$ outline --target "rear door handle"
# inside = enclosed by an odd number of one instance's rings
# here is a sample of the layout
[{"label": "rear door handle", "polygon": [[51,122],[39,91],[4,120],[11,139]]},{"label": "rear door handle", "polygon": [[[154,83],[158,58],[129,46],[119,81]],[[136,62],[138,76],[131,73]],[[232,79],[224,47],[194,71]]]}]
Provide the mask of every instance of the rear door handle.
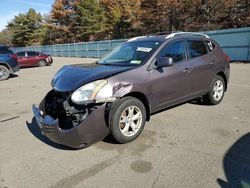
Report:
[{"label": "rear door handle", "polygon": [[209,63],[213,65],[215,62],[214,60],[213,60]]},{"label": "rear door handle", "polygon": [[182,71],[185,73],[189,73],[190,72],[190,68],[186,68]]}]

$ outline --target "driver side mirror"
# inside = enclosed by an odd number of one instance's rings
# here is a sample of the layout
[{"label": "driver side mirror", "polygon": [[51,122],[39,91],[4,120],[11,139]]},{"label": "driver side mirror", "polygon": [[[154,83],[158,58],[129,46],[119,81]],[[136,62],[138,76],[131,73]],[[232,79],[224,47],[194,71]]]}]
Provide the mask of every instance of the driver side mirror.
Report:
[{"label": "driver side mirror", "polygon": [[156,66],[160,68],[162,67],[166,67],[173,66],[173,58],[171,57],[162,57],[158,58],[156,62]]}]

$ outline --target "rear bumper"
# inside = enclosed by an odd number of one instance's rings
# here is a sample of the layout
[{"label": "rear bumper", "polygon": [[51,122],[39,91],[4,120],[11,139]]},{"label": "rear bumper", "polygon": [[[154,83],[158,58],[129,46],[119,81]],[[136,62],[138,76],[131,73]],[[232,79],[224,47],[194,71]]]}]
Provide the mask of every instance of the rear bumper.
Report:
[{"label": "rear bumper", "polygon": [[32,109],[36,120],[39,127],[41,131],[47,138],[56,143],[77,149],[84,148],[105,138],[109,133],[109,131],[106,125],[105,118],[105,104],[98,107],[86,117],[87,118],[77,126],[70,129],[61,129],[59,126],[58,119],[53,119],[50,115],[41,116],[41,110],[33,105]]}]

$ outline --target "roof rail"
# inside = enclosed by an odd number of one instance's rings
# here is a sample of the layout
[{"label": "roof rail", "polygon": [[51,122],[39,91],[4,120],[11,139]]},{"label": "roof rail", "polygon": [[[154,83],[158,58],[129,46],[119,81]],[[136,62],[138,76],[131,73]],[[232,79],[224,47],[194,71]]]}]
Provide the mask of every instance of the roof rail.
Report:
[{"label": "roof rail", "polygon": [[154,35],[147,35],[145,36],[140,36],[129,39],[128,42],[134,41],[138,39],[150,37],[154,37]]},{"label": "roof rail", "polygon": [[175,32],[177,33],[172,33],[166,37],[166,39],[171,38],[177,35],[187,34],[195,36],[202,36],[207,38],[211,38],[207,35],[202,33],[190,32]]},{"label": "roof rail", "polygon": [[128,40],[128,42],[133,41],[138,39],[148,37],[146,36],[137,36],[139,37],[135,37]]}]

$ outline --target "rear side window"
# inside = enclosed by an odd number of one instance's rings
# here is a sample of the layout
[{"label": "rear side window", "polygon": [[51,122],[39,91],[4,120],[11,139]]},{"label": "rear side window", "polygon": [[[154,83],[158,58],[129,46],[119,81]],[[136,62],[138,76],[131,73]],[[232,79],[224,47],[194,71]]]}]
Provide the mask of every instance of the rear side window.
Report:
[{"label": "rear side window", "polygon": [[13,51],[9,49],[9,48],[5,46],[1,46],[0,49],[0,54],[12,54],[13,52]]},{"label": "rear side window", "polygon": [[188,41],[187,44],[190,58],[193,58],[205,55],[208,53],[207,50],[207,48],[204,42],[202,41]]},{"label": "rear side window", "polygon": [[28,56],[38,56],[38,53],[36,52],[27,52],[28,54]]},{"label": "rear side window", "polygon": [[185,42],[177,42],[175,43],[170,45],[163,49],[161,53],[160,51],[160,57],[171,57],[173,58],[173,62],[176,63],[186,59],[185,48]]}]

